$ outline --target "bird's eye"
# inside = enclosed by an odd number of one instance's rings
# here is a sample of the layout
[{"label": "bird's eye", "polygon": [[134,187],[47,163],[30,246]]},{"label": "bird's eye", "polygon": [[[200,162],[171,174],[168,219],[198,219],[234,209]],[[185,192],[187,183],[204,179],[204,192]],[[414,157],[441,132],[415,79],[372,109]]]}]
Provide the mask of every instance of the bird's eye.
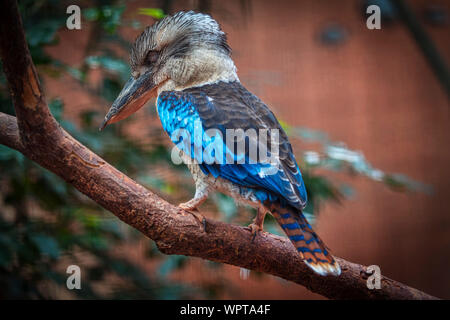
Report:
[{"label": "bird's eye", "polygon": [[148,65],[154,64],[158,59],[159,55],[159,52],[157,51],[152,50],[148,52],[146,57],[145,59],[145,63]]}]

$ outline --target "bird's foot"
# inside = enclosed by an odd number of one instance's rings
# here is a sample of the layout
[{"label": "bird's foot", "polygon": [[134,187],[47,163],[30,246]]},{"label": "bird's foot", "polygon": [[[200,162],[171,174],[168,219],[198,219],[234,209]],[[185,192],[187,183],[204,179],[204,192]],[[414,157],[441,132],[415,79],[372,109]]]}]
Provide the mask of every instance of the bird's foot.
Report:
[{"label": "bird's foot", "polygon": [[256,237],[259,233],[263,231],[263,226],[255,223],[251,223],[247,228],[249,228],[251,232],[252,236],[252,243],[253,243]]},{"label": "bird's foot", "polygon": [[202,225],[203,227],[203,231],[206,232],[206,219],[199,211],[196,206],[192,206],[192,200],[185,203],[181,203],[177,206],[187,212],[188,212],[194,216]]},{"label": "bird's foot", "polygon": [[257,211],[257,214],[255,218],[252,223],[248,226],[252,234],[252,243],[253,243],[257,235],[258,234],[263,231],[263,229],[264,219],[267,212],[267,209],[264,207],[259,207]]}]

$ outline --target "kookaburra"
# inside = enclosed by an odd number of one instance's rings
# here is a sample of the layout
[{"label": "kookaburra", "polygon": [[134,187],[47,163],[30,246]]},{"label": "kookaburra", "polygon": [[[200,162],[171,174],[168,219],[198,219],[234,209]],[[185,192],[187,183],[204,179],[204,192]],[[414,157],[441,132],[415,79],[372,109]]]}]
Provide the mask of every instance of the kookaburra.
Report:
[{"label": "kookaburra", "polygon": [[227,40],[226,35],[215,20],[209,15],[189,11],[167,16],[144,30],[136,39],[130,53],[131,76],[107,114],[101,128],[125,118],[139,109],[152,97],[156,97],[157,111],[163,127],[177,147],[182,160],[186,163],[194,178],[196,191],[193,199],[179,206],[191,212],[207,199],[209,192],[219,191],[257,209],[257,215],[250,227],[254,236],[263,229],[265,213],[271,213],[285,232],[307,265],[321,275],[340,275],[340,267],[322,241],[314,231],[302,213],[307,201],[307,194],[301,173],[288,138],[274,114],[259,98],[248,91],[240,82]]}]

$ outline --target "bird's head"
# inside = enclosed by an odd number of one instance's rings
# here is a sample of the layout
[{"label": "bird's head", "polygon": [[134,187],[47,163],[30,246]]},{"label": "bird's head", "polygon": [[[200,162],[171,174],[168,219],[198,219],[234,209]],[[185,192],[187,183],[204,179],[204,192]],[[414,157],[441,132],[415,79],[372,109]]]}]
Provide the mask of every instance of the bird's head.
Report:
[{"label": "bird's head", "polygon": [[198,86],[219,81],[234,81],[238,80],[235,66],[230,56],[231,50],[227,43],[226,35],[221,29],[218,23],[209,15],[188,11],[190,12],[179,12],[171,16],[167,16],[153,25],[145,29],[137,38],[132,46],[130,54],[131,76],[109,110],[100,129],[102,129],[108,124],[122,120],[138,110],[151,98],[157,96],[161,91],[176,90],[182,90],[189,87]]}]

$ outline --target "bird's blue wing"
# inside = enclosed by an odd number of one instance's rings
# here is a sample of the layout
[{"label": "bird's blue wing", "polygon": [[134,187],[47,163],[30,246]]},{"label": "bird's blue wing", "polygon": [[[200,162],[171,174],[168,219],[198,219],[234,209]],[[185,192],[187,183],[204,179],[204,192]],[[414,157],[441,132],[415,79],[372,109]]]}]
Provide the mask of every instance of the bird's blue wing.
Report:
[{"label": "bird's blue wing", "polygon": [[[258,199],[263,202],[267,200],[272,201],[279,200],[299,209],[306,207],[307,195],[302,177],[287,136],[274,115],[267,106],[247,90],[238,82],[220,83],[191,88],[181,91],[168,91],[160,93],[157,103],[158,112],[164,129],[178,147],[199,163],[200,167],[205,174],[211,174],[215,177],[221,177],[239,185],[255,189]],[[252,128],[260,139],[260,129],[267,129],[267,157],[276,160],[269,162],[255,161],[250,155],[251,138],[245,137],[245,149],[240,151],[236,148],[229,148],[235,143],[228,141],[227,129],[241,129],[245,132]],[[278,141],[271,141],[271,129],[278,129]],[[278,149],[276,157],[271,157],[273,149]],[[226,157],[235,161],[226,161]],[[213,152],[203,152],[208,149]]]}]

